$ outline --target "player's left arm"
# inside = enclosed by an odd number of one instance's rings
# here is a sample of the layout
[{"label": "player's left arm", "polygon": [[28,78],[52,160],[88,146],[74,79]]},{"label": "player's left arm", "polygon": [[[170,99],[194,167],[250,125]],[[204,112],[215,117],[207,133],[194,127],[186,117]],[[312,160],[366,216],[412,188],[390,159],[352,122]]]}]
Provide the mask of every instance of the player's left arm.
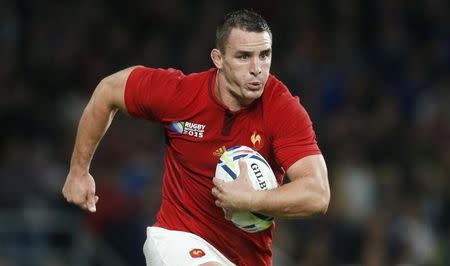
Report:
[{"label": "player's left arm", "polygon": [[224,208],[226,216],[229,220],[231,212],[240,211],[252,211],[266,214],[272,216],[284,218],[298,218],[324,214],[327,210],[330,199],[330,191],[325,160],[321,154],[307,156],[298,160],[288,168],[287,173],[290,182],[272,190],[254,190],[250,182],[247,172],[247,167],[245,163],[240,162],[240,176],[233,182],[224,183],[216,178],[213,179],[215,186],[212,190],[212,194],[217,198],[215,202],[217,206]]},{"label": "player's left arm", "polygon": [[326,164],[324,159],[321,154],[307,156],[299,160],[289,167],[286,173],[290,181],[276,189],[265,191],[255,191],[252,195],[251,203],[249,204],[251,211],[261,212],[272,216],[286,218],[298,218],[324,214],[328,209],[330,198],[330,190]]}]

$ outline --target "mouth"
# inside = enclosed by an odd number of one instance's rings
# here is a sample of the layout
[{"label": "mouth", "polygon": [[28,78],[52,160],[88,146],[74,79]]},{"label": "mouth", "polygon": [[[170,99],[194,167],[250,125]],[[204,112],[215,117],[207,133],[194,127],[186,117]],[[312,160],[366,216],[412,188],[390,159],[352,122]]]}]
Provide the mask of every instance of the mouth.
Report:
[{"label": "mouth", "polygon": [[257,91],[261,89],[262,87],[262,83],[258,81],[253,81],[255,82],[251,82],[247,83],[247,88],[252,91]]}]

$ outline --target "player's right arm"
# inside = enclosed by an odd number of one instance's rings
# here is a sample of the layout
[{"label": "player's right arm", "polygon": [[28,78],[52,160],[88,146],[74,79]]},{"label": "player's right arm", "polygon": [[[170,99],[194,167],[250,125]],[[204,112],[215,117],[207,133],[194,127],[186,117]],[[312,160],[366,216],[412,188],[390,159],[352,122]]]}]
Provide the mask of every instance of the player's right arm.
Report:
[{"label": "player's right arm", "polygon": [[71,159],[69,172],[62,190],[63,195],[67,201],[75,204],[84,209],[95,213],[98,198],[95,194],[95,182],[93,178],[89,173],[90,165],[94,153],[100,141],[109,127],[115,115],[118,110],[126,111],[124,96],[126,83],[130,74],[135,67],[130,67],[104,78],[97,86],[88,103],[84,110],[79,122],[74,148]]}]

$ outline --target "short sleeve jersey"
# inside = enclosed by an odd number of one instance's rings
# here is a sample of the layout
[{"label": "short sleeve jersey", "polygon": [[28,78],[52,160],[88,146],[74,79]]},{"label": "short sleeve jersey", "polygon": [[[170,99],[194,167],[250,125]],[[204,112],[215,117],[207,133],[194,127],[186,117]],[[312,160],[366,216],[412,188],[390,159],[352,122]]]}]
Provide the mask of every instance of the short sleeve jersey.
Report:
[{"label": "short sleeve jersey", "polygon": [[258,233],[248,233],[241,230],[225,219],[222,210],[215,205],[211,190],[213,186],[212,180],[219,157],[228,148],[238,145],[246,145],[258,151],[270,163],[280,185],[286,169],[298,160],[306,156],[320,153],[310,118],[297,97],[292,96],[286,86],[271,74],[268,79],[262,96],[247,107],[237,112],[232,112],[217,98],[215,91],[216,69],[210,69],[203,72],[186,75],[179,70],[138,67],[131,72],[126,85],[125,102],[127,110],[132,116],[162,123],[164,127],[167,140],[167,144],[164,157],[164,168],[161,206],[156,218],[156,225],[167,229],[185,231],[199,235],[223,253],[229,260],[238,265],[271,265],[272,257],[271,247],[273,227]]}]

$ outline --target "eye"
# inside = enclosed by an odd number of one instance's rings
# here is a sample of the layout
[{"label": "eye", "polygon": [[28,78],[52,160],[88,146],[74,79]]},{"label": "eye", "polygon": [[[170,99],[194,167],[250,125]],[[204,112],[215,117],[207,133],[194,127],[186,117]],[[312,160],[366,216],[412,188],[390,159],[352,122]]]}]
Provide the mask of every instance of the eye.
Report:
[{"label": "eye", "polygon": [[270,53],[262,53],[260,56],[260,58],[264,60],[268,58],[270,55]]},{"label": "eye", "polygon": [[245,54],[241,54],[243,55],[239,55],[238,58],[242,60],[245,60],[249,58],[249,56]]}]

